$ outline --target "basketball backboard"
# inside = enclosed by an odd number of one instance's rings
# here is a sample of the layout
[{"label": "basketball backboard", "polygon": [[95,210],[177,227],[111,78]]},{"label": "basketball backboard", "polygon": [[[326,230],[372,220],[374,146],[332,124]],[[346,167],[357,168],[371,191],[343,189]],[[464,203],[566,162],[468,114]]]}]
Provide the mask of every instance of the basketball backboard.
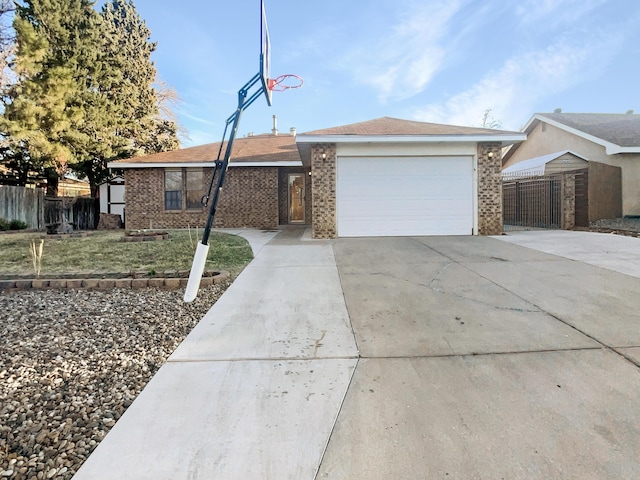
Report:
[{"label": "basketball backboard", "polygon": [[270,60],[271,46],[265,8],[264,4],[264,0],[261,0],[261,43],[260,66],[260,74],[264,92],[269,106],[272,106],[272,91],[269,87],[269,81],[271,77],[270,66]]}]

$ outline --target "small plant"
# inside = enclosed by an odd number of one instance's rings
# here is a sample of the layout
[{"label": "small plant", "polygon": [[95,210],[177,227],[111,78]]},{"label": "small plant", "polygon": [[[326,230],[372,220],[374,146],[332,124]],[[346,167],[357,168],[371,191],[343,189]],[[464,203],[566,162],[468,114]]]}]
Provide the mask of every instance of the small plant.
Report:
[{"label": "small plant", "polygon": [[191,233],[190,225],[188,223],[188,227],[189,239],[191,247],[194,249],[196,248],[199,241],[198,234],[198,228],[196,225],[195,230],[195,246],[194,243]]},{"label": "small plant", "polygon": [[155,269],[151,269],[148,273],[148,276],[150,277],[154,277],[158,274],[157,273]]},{"label": "small plant", "polygon": [[44,240],[40,240],[39,246],[37,245],[35,240],[32,240],[30,250],[31,255],[36,278],[39,278],[41,270],[41,263],[43,254],[43,250]]},{"label": "small plant", "polygon": [[11,220],[9,224],[9,229],[12,230],[20,230],[27,229],[28,225],[24,222],[20,220]]},{"label": "small plant", "polygon": [[10,229],[10,222],[2,218],[0,218],[0,231],[5,231]]}]

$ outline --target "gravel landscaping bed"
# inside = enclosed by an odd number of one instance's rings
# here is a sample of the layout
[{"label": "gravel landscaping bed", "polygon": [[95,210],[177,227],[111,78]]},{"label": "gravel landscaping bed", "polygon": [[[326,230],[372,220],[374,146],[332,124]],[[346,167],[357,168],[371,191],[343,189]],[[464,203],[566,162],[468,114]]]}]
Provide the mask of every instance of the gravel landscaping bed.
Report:
[{"label": "gravel landscaping bed", "polygon": [[106,291],[72,290],[37,290],[0,292],[0,478],[21,479],[70,479],[177,346],[211,307],[228,286],[227,282],[201,289],[196,300],[190,304],[183,303],[181,290],[145,289],[141,290],[117,289]]}]

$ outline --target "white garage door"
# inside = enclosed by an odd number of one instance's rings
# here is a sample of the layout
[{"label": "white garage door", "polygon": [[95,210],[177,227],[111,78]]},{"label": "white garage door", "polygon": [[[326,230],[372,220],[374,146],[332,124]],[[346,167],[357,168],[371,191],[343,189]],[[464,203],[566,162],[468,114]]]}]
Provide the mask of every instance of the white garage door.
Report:
[{"label": "white garage door", "polygon": [[338,237],[364,236],[472,235],[474,221],[473,208],[473,156],[451,157],[339,157],[337,163],[337,219]]}]

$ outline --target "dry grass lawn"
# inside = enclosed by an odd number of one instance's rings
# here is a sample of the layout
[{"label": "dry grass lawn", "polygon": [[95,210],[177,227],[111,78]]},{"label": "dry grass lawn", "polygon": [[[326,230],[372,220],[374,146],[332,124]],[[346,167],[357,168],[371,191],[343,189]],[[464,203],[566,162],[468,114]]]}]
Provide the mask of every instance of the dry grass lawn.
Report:
[{"label": "dry grass lawn", "polygon": [[[187,270],[191,268],[196,243],[194,231],[191,232],[191,240],[187,231],[170,231],[168,240],[145,242],[120,242],[123,231],[96,231],[83,238],[65,238],[60,240],[47,237],[41,233],[21,233],[0,235],[0,273],[5,274],[17,273],[24,274],[33,273],[34,269],[29,246],[34,239],[37,243],[44,237],[41,273],[41,277],[49,273],[127,272],[132,270],[154,272],[160,272],[166,270]],[[223,233],[213,232],[209,240],[210,247],[206,269],[229,270],[233,277],[237,276],[252,258],[252,251],[247,241],[240,237]]]}]

